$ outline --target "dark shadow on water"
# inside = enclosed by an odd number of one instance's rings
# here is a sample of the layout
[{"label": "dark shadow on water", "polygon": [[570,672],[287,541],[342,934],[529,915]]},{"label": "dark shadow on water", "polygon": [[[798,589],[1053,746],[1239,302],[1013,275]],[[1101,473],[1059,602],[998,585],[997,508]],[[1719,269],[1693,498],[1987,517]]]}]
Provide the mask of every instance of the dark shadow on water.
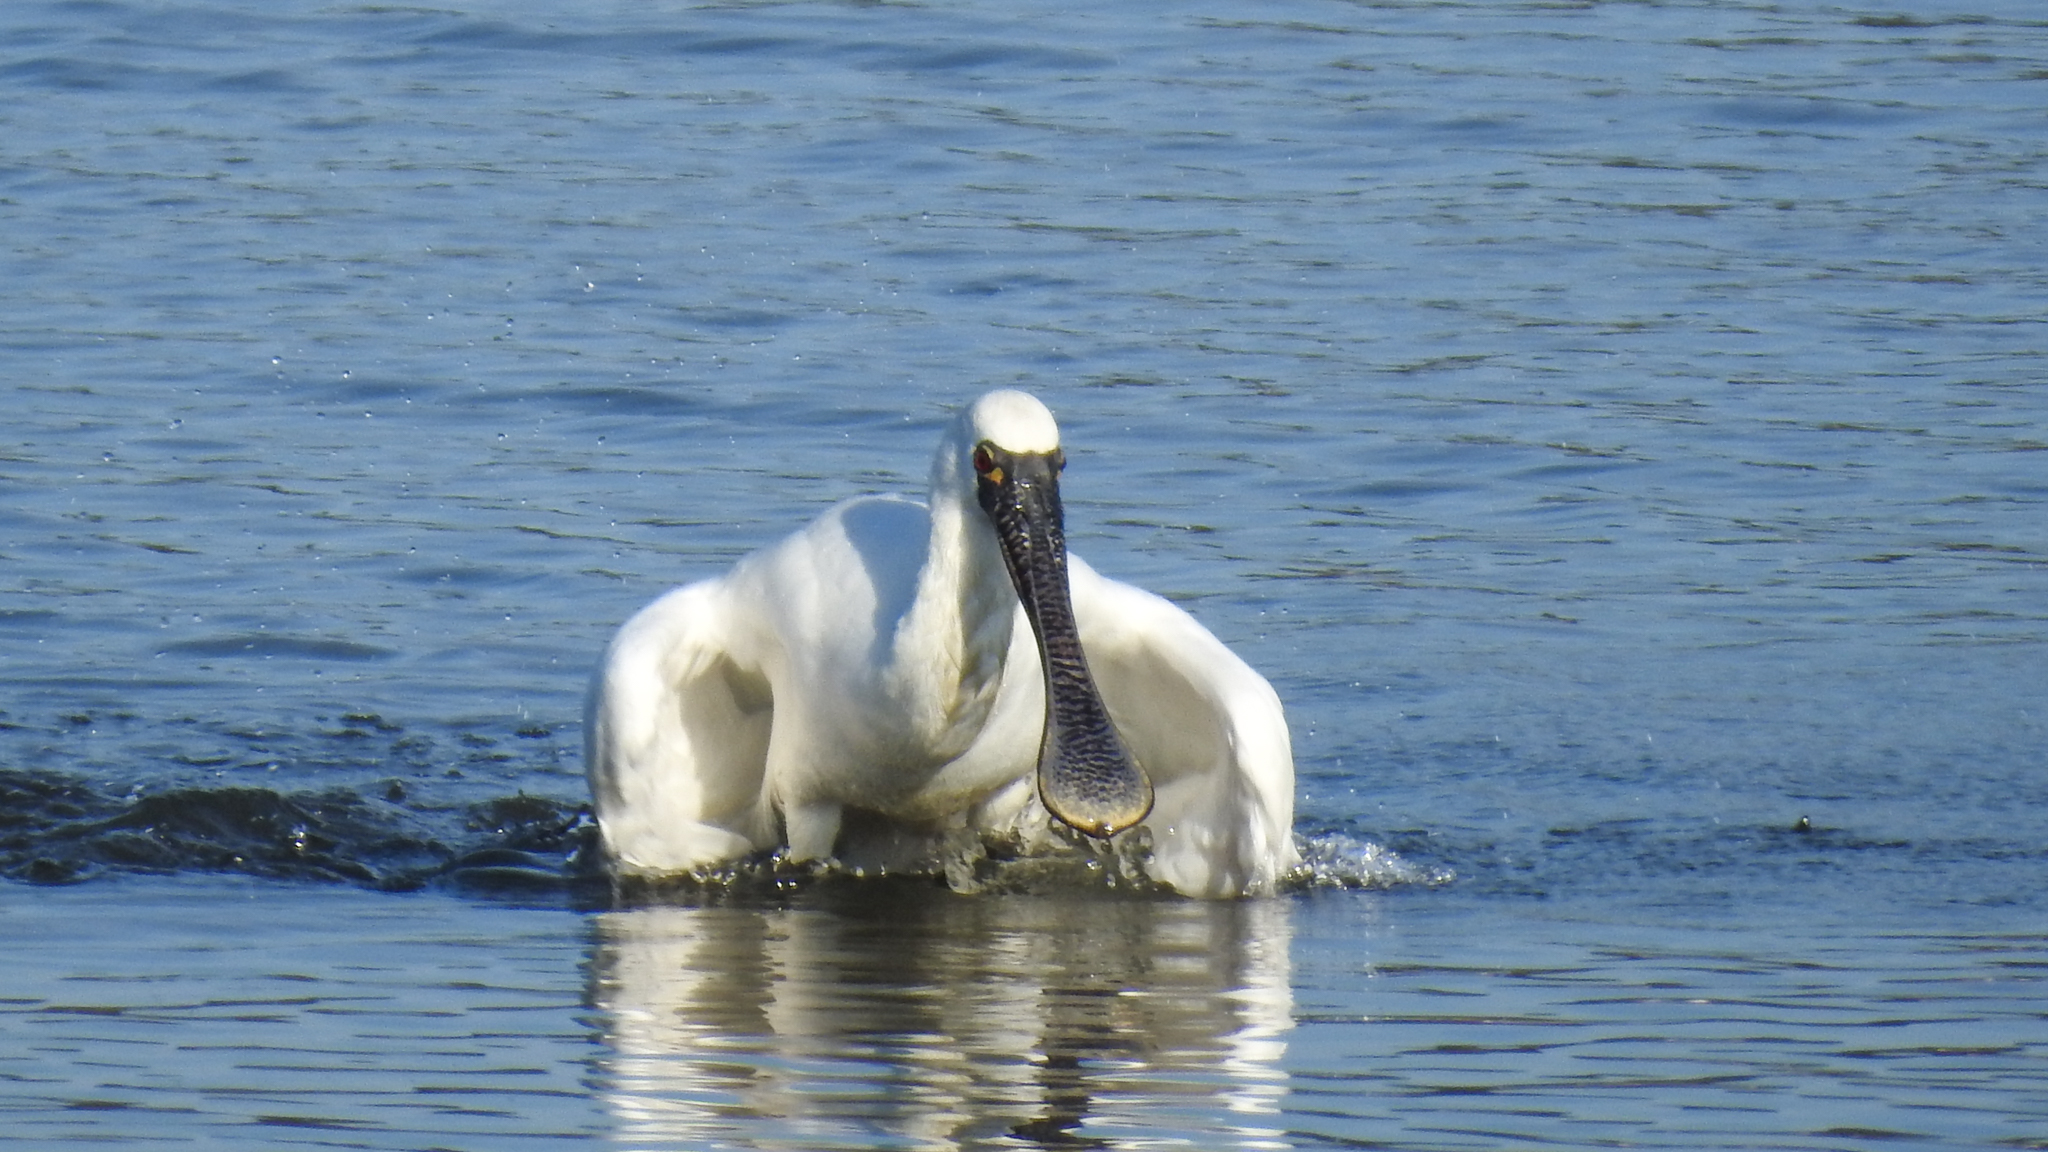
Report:
[{"label": "dark shadow on water", "polygon": [[0,769],[0,877],[40,884],[70,884],[119,873],[233,873],[286,881],[342,882],[390,892],[438,887],[501,902],[603,906],[611,898],[608,884],[591,870],[593,830],[584,807],[517,792],[444,810],[408,806],[402,785],[379,796],[344,787],[288,791],[246,786],[189,786],[118,797],[66,774]]}]

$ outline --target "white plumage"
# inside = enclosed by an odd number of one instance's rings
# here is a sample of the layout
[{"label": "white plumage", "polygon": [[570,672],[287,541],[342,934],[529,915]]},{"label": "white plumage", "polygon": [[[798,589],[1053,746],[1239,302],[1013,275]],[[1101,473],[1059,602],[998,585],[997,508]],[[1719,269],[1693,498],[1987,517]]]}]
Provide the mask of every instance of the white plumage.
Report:
[{"label": "white plumage", "polygon": [[796,860],[833,856],[849,809],[912,834],[968,829],[1046,837],[1046,811],[1098,837],[1141,823],[1152,839],[1146,873],[1188,895],[1227,896],[1268,891],[1298,860],[1291,831],[1294,771],[1282,706],[1268,683],[1182,610],[1156,595],[1104,577],[1065,551],[1057,487],[1062,456],[1053,416],[1030,395],[1004,390],[985,395],[953,421],[933,462],[929,505],[889,497],[850,500],[721,576],[672,591],[633,616],[612,640],[589,695],[587,764],[598,822],[614,869],[636,877],[684,873],[785,843]]}]

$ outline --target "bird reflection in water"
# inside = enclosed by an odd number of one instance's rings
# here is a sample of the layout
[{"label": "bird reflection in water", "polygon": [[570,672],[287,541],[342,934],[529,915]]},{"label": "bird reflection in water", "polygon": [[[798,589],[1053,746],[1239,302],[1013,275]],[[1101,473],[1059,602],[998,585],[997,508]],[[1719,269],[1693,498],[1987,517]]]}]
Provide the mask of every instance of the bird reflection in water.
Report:
[{"label": "bird reflection in water", "polygon": [[1281,1065],[1291,1020],[1289,905],[1280,899],[1231,902],[1025,896],[935,898],[929,889],[867,884],[859,891],[776,908],[646,906],[596,916],[589,991],[609,1048],[600,1085],[624,1142],[636,1147],[1116,1147],[1165,1139],[1206,1148],[1287,1147],[1278,1116],[1286,1085]]}]

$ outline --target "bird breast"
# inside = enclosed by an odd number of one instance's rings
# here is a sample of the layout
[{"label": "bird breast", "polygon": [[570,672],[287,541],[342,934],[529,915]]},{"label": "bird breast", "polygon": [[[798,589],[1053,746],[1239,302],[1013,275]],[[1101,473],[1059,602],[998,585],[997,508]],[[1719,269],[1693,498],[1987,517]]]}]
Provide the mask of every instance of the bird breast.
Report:
[{"label": "bird breast", "polygon": [[[776,723],[778,736],[805,733],[803,748],[792,743],[770,752],[783,768],[822,782],[829,776],[859,781],[853,801],[888,808],[928,785],[944,766],[965,756],[983,736],[1002,696],[1021,617],[1017,602],[991,539],[987,556],[977,555],[972,522],[941,516],[937,532],[925,506],[896,498],[871,498],[842,503],[782,544],[742,561],[731,578],[755,589],[735,600],[766,607],[782,662],[774,707],[793,723]],[[1029,649],[1020,667],[1037,672]]]}]

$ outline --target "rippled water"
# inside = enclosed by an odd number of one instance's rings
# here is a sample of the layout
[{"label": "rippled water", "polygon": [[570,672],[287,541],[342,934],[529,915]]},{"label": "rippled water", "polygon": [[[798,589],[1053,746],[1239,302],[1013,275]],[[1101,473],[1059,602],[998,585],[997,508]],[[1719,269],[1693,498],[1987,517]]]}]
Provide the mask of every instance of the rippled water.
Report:
[{"label": "rippled water", "polygon": [[[2048,1146],[2048,1062],[2043,1062],[2048,598],[2046,25],[2028,5],[1181,3],[1130,11],[1035,5],[14,3],[0,21],[0,835],[0,1111],[20,1140],[481,1147],[586,1137],[668,1147],[1043,1145],[1865,1147]],[[578,871],[582,681],[610,630],[637,606],[860,491],[915,491],[946,408],[998,383],[1036,390],[1063,420],[1071,542],[1100,569],[1177,598],[1272,679],[1289,707],[1301,772],[1300,828],[1324,879],[1377,885],[1218,908],[1076,892],[984,897],[775,874],[666,905],[620,907]]]},{"label": "rippled water", "polygon": [[12,1143],[106,1147],[184,1138],[214,1147],[497,1148],[602,1141],[636,1148],[1045,1147],[1101,1146],[1482,1148],[1527,1146],[1689,1148],[2037,1147],[2048,1111],[2040,1070],[2043,935],[1868,930],[1832,915],[1752,920],[1743,932],[1357,892],[1243,903],[959,897],[920,888],[852,887],[781,907],[646,907],[591,915],[329,887],[280,891],[234,881],[180,879],[5,893],[10,981],[0,1003],[0,1105]]}]

